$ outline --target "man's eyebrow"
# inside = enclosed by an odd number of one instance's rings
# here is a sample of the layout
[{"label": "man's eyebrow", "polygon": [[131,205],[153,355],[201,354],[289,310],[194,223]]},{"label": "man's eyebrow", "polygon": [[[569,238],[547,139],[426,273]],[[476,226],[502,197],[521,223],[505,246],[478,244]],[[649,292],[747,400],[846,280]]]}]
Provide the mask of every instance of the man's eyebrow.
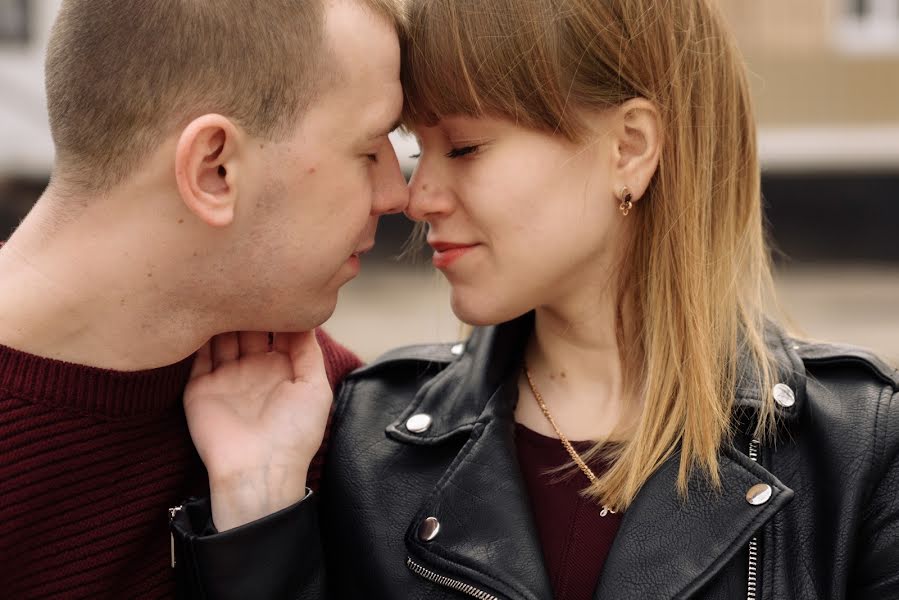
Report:
[{"label": "man's eyebrow", "polygon": [[396,121],[385,130],[380,130],[374,133],[369,136],[369,140],[373,140],[387,135],[395,130],[401,126],[401,122],[398,118]]}]

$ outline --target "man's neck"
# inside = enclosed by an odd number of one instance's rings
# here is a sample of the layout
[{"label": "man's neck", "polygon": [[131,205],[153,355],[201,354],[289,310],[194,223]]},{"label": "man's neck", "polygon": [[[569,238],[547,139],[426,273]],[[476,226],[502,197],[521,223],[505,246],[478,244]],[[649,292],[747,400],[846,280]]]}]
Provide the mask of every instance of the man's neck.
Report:
[{"label": "man's neck", "polygon": [[153,253],[154,239],[135,230],[141,224],[135,220],[119,220],[119,227],[91,214],[78,215],[77,221],[50,228],[49,201],[43,197],[6,245],[0,248],[0,343],[27,353],[72,363],[121,371],[145,370],[170,365],[190,355],[204,342],[209,333],[206,324],[198,320],[197,309],[178,296],[164,257]]}]

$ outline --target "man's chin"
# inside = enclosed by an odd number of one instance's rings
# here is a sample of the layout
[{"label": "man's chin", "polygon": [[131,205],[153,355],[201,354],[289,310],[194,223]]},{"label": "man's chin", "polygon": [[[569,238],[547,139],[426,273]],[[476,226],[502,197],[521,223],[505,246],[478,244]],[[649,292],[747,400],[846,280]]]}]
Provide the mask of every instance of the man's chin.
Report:
[{"label": "man's chin", "polygon": [[337,307],[337,294],[336,291],[333,297],[319,306],[315,316],[315,323],[314,327],[318,327],[322,325],[332,317]]},{"label": "man's chin", "polygon": [[327,296],[323,294],[311,301],[304,302],[302,306],[297,306],[295,312],[279,322],[273,331],[292,332],[308,331],[321,326],[332,316],[336,309],[337,303],[337,290]]}]

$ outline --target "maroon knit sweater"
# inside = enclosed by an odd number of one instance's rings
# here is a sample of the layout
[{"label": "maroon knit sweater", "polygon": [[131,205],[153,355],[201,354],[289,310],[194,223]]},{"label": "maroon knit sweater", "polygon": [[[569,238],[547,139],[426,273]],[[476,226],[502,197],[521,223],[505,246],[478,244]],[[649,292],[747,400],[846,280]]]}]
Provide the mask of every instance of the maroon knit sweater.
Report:
[{"label": "maroon knit sweater", "polygon": [[[189,375],[191,358],[163,369],[126,373],[90,368],[32,356],[0,345],[0,597],[21,599],[42,598],[172,598],[176,594],[170,560],[167,508],[181,503],[186,496],[208,494],[206,474],[190,440],[182,405],[182,394]],[[361,363],[354,355],[323,334],[319,334],[332,386]],[[310,468],[310,485],[316,485],[320,474],[317,463]]]},{"label": "maroon knit sweater", "polygon": [[[528,490],[543,551],[546,569],[552,585],[555,600],[589,600],[593,598],[605,561],[618,530],[623,515],[610,513],[601,517],[601,507],[591,500],[585,498],[579,493],[589,484],[586,476],[579,472],[569,477],[547,473],[552,469],[569,464],[571,460],[559,439],[548,438],[517,423],[516,430],[516,448],[525,483]],[[608,464],[600,459],[592,461],[589,466],[596,476],[600,476],[607,470]],[[591,447],[592,442],[571,442],[576,450],[582,454]]]}]

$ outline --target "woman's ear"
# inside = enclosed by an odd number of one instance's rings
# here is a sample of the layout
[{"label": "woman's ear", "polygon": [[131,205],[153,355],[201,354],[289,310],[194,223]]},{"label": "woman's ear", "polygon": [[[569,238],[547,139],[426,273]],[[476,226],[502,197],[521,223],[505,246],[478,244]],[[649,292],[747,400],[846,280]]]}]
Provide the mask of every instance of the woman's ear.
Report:
[{"label": "woman's ear", "polygon": [[635,201],[644,195],[659,165],[662,146],[662,130],[660,114],[654,104],[645,99],[639,98],[627,101],[615,110],[613,131],[614,151],[613,177],[618,189],[627,187],[633,195]]},{"label": "woman's ear", "polygon": [[193,120],[183,131],[177,143],[175,162],[177,186],[183,202],[199,219],[213,227],[227,227],[233,222],[236,208],[239,170],[238,158],[242,140],[240,131],[230,120],[220,115],[208,114]]}]

